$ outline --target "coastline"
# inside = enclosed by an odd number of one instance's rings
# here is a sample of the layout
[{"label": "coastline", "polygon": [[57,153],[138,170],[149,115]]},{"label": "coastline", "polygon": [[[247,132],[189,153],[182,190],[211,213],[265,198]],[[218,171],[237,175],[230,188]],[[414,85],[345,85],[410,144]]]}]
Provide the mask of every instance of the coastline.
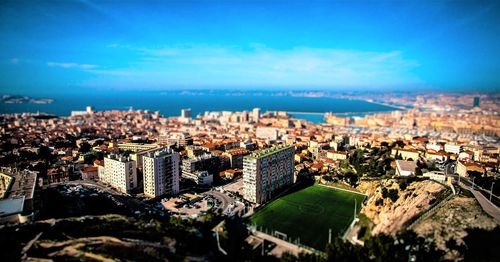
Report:
[{"label": "coastline", "polygon": [[369,114],[380,112],[387,112],[398,109],[393,106],[387,106],[360,99],[342,98],[328,96],[318,97],[278,96],[260,96],[256,97],[252,95],[242,96],[226,96],[221,94],[205,95],[201,100],[199,95],[172,94],[159,96],[154,92],[121,92],[116,94],[116,99],[109,101],[106,97],[98,96],[60,95],[53,98],[55,103],[47,104],[5,104],[0,109],[0,114],[21,113],[29,112],[34,113],[38,112],[61,116],[69,116],[71,112],[81,110],[88,106],[93,106],[97,111],[114,110],[127,110],[132,105],[134,109],[158,111],[165,116],[177,116],[182,108],[192,108],[192,114],[202,114],[207,111],[250,111],[254,108],[259,108],[263,111],[286,111],[300,119],[309,120],[315,117],[314,122],[323,122],[324,113],[332,113],[339,116],[347,116]]}]

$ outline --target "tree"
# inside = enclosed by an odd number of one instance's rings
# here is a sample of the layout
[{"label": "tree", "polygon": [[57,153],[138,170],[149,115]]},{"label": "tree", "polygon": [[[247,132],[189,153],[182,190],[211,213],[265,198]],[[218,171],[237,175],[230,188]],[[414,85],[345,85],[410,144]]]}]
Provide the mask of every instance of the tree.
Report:
[{"label": "tree", "polygon": [[322,179],[328,182],[332,182],[333,180],[331,176],[329,175],[324,175],[323,174]]},{"label": "tree", "polygon": [[370,261],[440,261],[444,253],[436,248],[434,242],[429,241],[424,238],[420,237],[413,231],[405,231],[400,233],[394,238],[384,234],[380,234],[365,241],[365,256],[369,258],[374,258]]},{"label": "tree", "polygon": [[293,255],[292,253],[286,252],[285,253],[284,252],[280,258],[280,262],[317,262],[324,261],[324,259],[320,256],[319,255],[302,252],[298,254],[298,256]]},{"label": "tree", "polygon": [[[376,235],[365,240],[364,246],[354,245],[339,238],[335,238],[332,243],[327,244],[325,249],[326,257],[317,256],[313,255],[296,257],[291,254],[285,254],[281,261],[326,261],[330,262],[345,261],[375,261],[379,262],[394,261],[441,261],[444,253],[436,248],[435,243],[418,236],[414,231],[405,231],[400,233],[395,237],[383,234]],[[499,242],[491,242],[491,246]]]},{"label": "tree", "polygon": [[465,248],[464,261],[498,261],[498,243],[500,243],[500,228],[498,225],[494,230],[489,231],[482,229],[475,228],[467,229],[467,236],[463,240],[465,244]]},{"label": "tree", "polygon": [[91,145],[87,142],[82,142],[80,145],[79,152],[82,153],[86,153],[90,151],[92,149]]},{"label": "tree", "polygon": [[417,160],[416,165],[418,167],[423,168],[421,169],[427,168],[427,164],[419,160]]},{"label": "tree", "polygon": [[390,201],[395,202],[397,201],[399,197],[399,193],[397,189],[389,189],[388,192],[388,197],[392,200]]},{"label": "tree", "polygon": [[85,157],[84,159],[84,163],[87,164],[92,165],[95,160],[97,159],[97,155],[95,154],[90,154],[90,155]]},{"label": "tree", "polygon": [[39,150],[38,157],[43,160],[50,160],[52,157],[51,150],[46,146],[40,146]]},{"label": "tree", "polygon": [[225,226],[227,233],[227,244],[228,242],[227,251],[229,256],[235,258],[241,257],[242,252],[242,248],[244,245],[244,241],[248,234],[247,228],[239,217],[233,217],[225,219]]},{"label": "tree", "polygon": [[341,161],[340,165],[339,165],[341,169],[342,169],[346,170],[350,168],[349,161],[345,160]]},{"label": "tree", "polygon": [[418,166],[415,170],[415,176],[422,176],[423,174],[422,169],[419,167]]},{"label": "tree", "polygon": [[388,194],[388,192],[387,188],[383,187],[382,190],[381,194],[383,198],[387,198]]},{"label": "tree", "polygon": [[400,190],[405,190],[407,188],[408,184],[405,180],[403,181],[399,184]]},{"label": "tree", "polygon": [[406,145],[403,141],[399,140],[395,142],[391,145],[391,147],[395,147],[398,146],[396,147],[402,148]]},{"label": "tree", "polygon": [[349,172],[345,175],[345,179],[346,178],[348,183],[352,186],[354,187],[358,181],[358,179],[357,174],[356,176],[353,172]]},{"label": "tree", "polygon": [[94,142],[93,147],[99,146],[104,144],[104,140],[98,140]]},{"label": "tree", "polygon": [[380,148],[376,147],[374,147],[370,153],[370,155],[375,156],[377,156],[380,152],[381,151]]},{"label": "tree", "polygon": [[403,159],[401,155],[402,154],[398,152],[397,154],[396,152],[396,159],[398,160],[402,160]]},{"label": "tree", "polygon": [[362,250],[360,246],[355,246],[348,242],[346,242],[340,238],[335,238],[333,242],[327,245],[325,250],[327,258],[326,261],[330,262],[345,261],[360,261],[363,256],[361,250]]}]

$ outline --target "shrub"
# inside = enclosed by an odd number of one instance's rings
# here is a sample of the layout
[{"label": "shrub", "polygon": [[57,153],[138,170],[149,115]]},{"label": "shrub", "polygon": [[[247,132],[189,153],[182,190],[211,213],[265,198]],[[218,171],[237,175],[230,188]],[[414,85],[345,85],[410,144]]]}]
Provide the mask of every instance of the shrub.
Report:
[{"label": "shrub", "polygon": [[399,197],[399,196],[398,192],[399,193],[397,189],[392,189],[388,190],[388,197],[394,202],[396,202]]}]

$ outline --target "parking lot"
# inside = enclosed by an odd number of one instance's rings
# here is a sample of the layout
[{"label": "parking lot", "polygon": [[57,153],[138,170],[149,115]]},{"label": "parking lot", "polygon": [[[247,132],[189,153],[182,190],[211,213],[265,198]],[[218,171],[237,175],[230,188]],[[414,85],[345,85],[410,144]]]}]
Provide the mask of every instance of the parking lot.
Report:
[{"label": "parking lot", "polygon": [[216,201],[208,197],[202,195],[186,193],[172,198],[162,200],[161,203],[163,207],[175,215],[184,216],[194,218],[204,214],[216,205]]}]

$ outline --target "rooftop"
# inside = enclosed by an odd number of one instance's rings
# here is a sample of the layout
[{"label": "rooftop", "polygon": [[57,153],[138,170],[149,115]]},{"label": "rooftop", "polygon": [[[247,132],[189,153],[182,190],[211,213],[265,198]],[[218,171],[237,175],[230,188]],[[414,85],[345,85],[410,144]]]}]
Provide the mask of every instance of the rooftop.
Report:
[{"label": "rooftop", "polygon": [[164,149],[153,151],[149,151],[151,152],[146,153],[145,157],[151,157],[149,158],[158,157],[162,157],[173,154],[175,152],[171,149],[167,148],[162,148]]},{"label": "rooftop", "polygon": [[408,171],[415,172],[417,166],[415,161],[397,160],[397,166],[398,166],[400,170],[404,171]]},{"label": "rooftop", "polygon": [[23,196],[19,197],[0,200],[0,217],[7,216],[14,214],[21,213],[23,210],[24,202],[25,198],[26,197]]},{"label": "rooftop", "polygon": [[110,159],[115,161],[124,162],[128,162],[132,161],[130,155],[118,154],[112,153],[108,155],[105,159]]},{"label": "rooftop", "polygon": [[270,148],[266,149],[263,149],[252,153],[252,154],[245,156],[245,158],[252,158],[257,159],[269,156],[269,155],[282,151],[292,148],[294,147],[291,145],[282,144],[280,145],[274,146]]},{"label": "rooftop", "polygon": [[29,199],[33,198],[34,191],[36,184],[37,172],[28,171],[24,170],[25,171],[15,171],[11,173],[9,171],[6,175],[13,177],[10,188],[7,192],[5,196],[9,198],[22,197]]}]

